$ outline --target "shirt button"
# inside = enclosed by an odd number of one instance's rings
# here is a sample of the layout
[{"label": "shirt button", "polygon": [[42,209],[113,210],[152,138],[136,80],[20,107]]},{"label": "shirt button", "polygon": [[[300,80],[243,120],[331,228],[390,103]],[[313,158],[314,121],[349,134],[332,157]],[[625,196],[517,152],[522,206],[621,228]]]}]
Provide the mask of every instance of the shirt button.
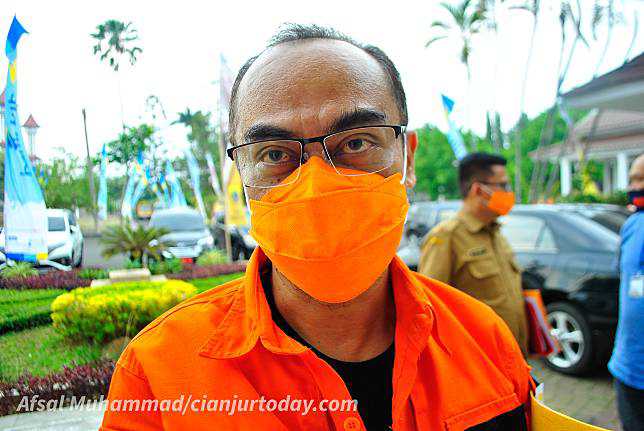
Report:
[{"label": "shirt button", "polygon": [[358,418],[354,417],[349,417],[344,420],[343,426],[345,431],[359,431],[361,428],[361,424]]}]

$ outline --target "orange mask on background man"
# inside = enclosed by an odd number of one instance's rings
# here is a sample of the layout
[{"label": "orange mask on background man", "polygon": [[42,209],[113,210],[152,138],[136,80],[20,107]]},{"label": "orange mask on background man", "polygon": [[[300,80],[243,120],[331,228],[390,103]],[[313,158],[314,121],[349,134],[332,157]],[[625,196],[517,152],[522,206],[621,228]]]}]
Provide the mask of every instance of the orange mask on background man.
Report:
[{"label": "orange mask on background man", "polygon": [[395,254],[401,238],[408,206],[407,197],[401,174],[395,174],[386,178],[377,174],[363,174],[358,171],[338,168],[342,175],[320,158],[314,156],[282,182],[289,185],[274,187],[259,200],[250,200],[251,218],[251,233],[267,256],[288,280],[317,300],[330,303],[340,303],[353,299],[368,289],[385,270]]}]

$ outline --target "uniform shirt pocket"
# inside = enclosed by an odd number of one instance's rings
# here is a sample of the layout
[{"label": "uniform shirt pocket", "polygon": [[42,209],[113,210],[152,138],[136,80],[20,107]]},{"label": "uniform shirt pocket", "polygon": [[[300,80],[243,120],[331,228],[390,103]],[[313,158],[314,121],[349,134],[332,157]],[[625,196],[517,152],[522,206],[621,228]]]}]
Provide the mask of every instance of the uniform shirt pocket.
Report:
[{"label": "uniform shirt pocket", "polygon": [[484,258],[472,260],[466,263],[466,265],[471,275],[476,279],[483,279],[494,276],[500,274],[500,269],[497,263],[491,258]]}]

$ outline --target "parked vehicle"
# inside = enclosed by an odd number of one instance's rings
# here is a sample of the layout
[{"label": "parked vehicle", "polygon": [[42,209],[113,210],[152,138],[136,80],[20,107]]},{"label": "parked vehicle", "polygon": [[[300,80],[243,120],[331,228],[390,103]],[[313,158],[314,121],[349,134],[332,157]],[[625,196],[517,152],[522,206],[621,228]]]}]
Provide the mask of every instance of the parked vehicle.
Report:
[{"label": "parked vehicle", "polygon": [[[523,274],[523,287],[540,289],[548,311],[548,318],[553,329],[553,333],[562,346],[562,352],[547,358],[546,363],[550,368],[566,374],[580,375],[595,369],[598,364],[604,364],[610,354],[617,321],[619,278],[617,262],[619,239],[617,234],[577,212],[567,211],[555,205],[517,205],[508,216],[501,218],[502,231],[515,251],[517,259],[524,269]],[[412,205],[406,225],[404,238],[398,253],[411,268],[417,267],[422,239],[432,227],[441,221],[453,217],[460,207],[460,202],[445,202],[439,203],[419,202]]]},{"label": "parked vehicle", "polygon": [[[47,239],[48,251],[48,260],[68,266],[78,267],[82,266],[83,256],[84,238],[75,216],[72,211],[64,209],[47,209],[48,227]],[[0,261],[5,261],[4,251],[5,241],[4,230],[0,234]]]},{"label": "parked vehicle", "polygon": [[592,220],[598,223],[616,233],[619,234],[622,226],[626,220],[631,214],[626,208],[617,205],[603,204],[580,204],[571,203],[569,204],[554,204],[553,207],[563,211],[574,212]]},{"label": "parked vehicle", "polygon": [[[233,260],[245,260],[249,259],[252,253],[257,246],[257,242],[255,240],[249,233],[249,226],[230,226],[229,229],[231,240],[232,256]],[[226,226],[224,222],[224,213],[218,213],[213,217],[212,228],[215,240],[215,246],[222,250],[226,250],[225,237],[225,230]]]},{"label": "parked vehicle", "polygon": [[194,262],[201,254],[214,248],[214,239],[206,225],[203,217],[199,211],[189,207],[178,207],[180,208],[161,209],[157,210],[152,214],[149,224],[151,227],[168,229],[169,233],[160,238],[160,242],[163,242],[166,246],[162,253],[163,258],[179,258],[183,260]]}]

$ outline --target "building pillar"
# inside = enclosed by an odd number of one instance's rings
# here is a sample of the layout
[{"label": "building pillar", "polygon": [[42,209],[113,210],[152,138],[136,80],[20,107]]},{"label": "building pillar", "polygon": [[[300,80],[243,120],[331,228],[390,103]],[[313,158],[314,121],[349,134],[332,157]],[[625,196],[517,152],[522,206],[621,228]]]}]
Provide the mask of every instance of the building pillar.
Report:
[{"label": "building pillar", "polygon": [[603,166],[603,177],[602,192],[607,195],[612,193],[613,176],[612,169],[612,162],[610,159],[604,161]]},{"label": "building pillar", "polygon": [[616,179],[615,190],[626,190],[628,183],[628,172],[629,168],[628,163],[628,157],[626,153],[622,152],[617,154],[616,161],[617,159]]},{"label": "building pillar", "polygon": [[572,181],[571,162],[569,158],[565,157],[560,159],[560,176],[561,192],[562,196],[566,196],[570,194],[572,185]]}]

